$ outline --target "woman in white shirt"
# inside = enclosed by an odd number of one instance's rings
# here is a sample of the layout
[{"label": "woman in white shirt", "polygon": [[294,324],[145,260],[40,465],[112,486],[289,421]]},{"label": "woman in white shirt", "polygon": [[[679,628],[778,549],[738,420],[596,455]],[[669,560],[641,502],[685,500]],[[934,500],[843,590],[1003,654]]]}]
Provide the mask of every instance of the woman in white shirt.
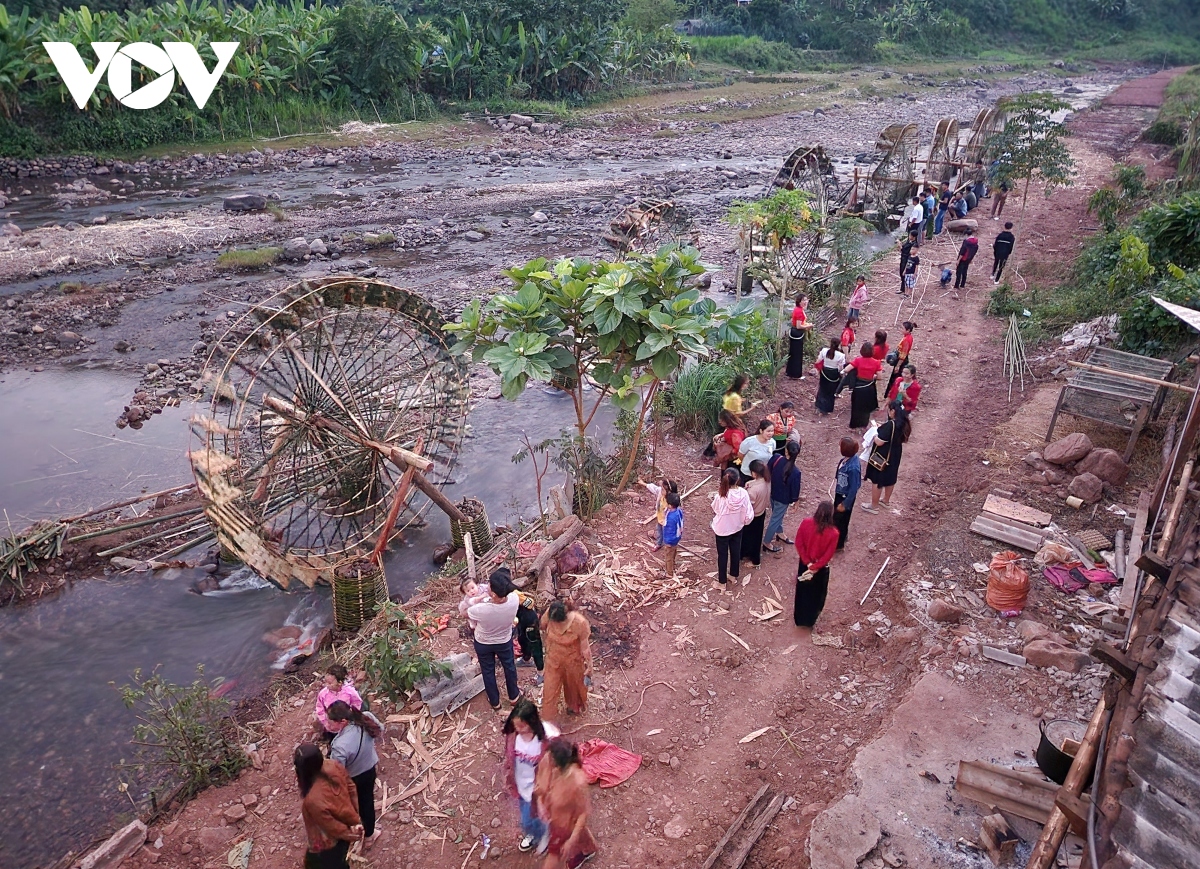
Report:
[{"label": "woman in white shirt", "polygon": [[474,647],[481,669],[486,694],[492,709],[498,711],[501,707],[495,669],[497,659],[503,669],[509,702],[514,704],[520,696],[512,642],[514,622],[520,602],[508,568],[499,568],[490,575],[489,582],[490,597],[487,601],[468,607],[467,616],[474,625]]},{"label": "woman in white shirt", "polygon": [[711,504],[714,515],[711,526],[716,538],[718,569],[718,582],[712,587],[727,594],[733,594],[727,583],[727,575],[737,580],[740,572],[741,546],[743,528],[754,519],[754,511],[749,494],[740,485],[740,476],[736,469],[728,468],[721,475],[718,493],[714,495]]},{"label": "woman in white shirt", "polygon": [[518,799],[523,833],[519,846],[520,852],[528,852],[536,847],[539,854],[546,850],[549,838],[549,825],[539,816],[538,807],[534,803],[534,784],[537,765],[545,753],[549,740],[561,734],[553,722],[542,722],[537,706],[525,698],[520,698],[514,707],[502,729],[506,737],[505,762],[506,784],[508,792]]},{"label": "woman in white shirt", "polygon": [[759,423],[757,434],[744,439],[739,446],[739,453],[741,457],[741,482],[744,484],[750,480],[750,466],[753,461],[760,460],[766,465],[774,453],[775,447],[774,437],[775,428],[771,420],[765,419]]}]

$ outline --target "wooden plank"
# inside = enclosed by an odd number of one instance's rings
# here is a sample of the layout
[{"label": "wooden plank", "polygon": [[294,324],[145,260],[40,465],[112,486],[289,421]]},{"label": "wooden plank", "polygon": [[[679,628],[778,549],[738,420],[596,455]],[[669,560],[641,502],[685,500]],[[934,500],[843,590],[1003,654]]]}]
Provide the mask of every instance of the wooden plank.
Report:
[{"label": "wooden plank", "polygon": [[1044,539],[1048,533],[1047,529],[1023,523],[1018,521],[985,511],[980,514],[978,518],[986,520],[995,525],[1002,526],[1036,536]]},{"label": "wooden plank", "polygon": [[729,869],[740,869],[748,858],[750,853],[780,810],[786,799],[786,794],[778,794],[770,802],[765,809],[752,823],[737,848],[732,854],[728,864]]},{"label": "wooden plank", "polygon": [[1041,547],[1044,538],[1031,535],[1025,532],[1010,528],[979,517],[970,526],[971,531],[986,537],[1036,553]]},{"label": "wooden plank", "polygon": [[995,495],[989,494],[986,499],[982,511],[1026,524],[1042,527],[1049,525],[1053,518],[1049,513],[1012,500]]},{"label": "wooden plank", "polygon": [[712,869],[718,860],[731,839],[741,828],[750,814],[760,803],[768,792],[769,786],[764,784],[732,823],[718,842],[701,869]]},{"label": "wooden plank", "polygon": [[1119,612],[1127,613],[1132,609],[1139,570],[1137,564],[1144,547],[1144,537],[1147,525],[1151,499],[1150,491],[1142,490],[1138,499],[1134,524],[1130,539],[1129,550],[1125,560],[1126,565],[1119,603]]},{"label": "wooden plank", "polygon": [[955,788],[967,798],[1029,820],[1044,824],[1053,808],[1058,786],[1046,780],[1039,774],[1022,772],[979,761],[960,761]]}]

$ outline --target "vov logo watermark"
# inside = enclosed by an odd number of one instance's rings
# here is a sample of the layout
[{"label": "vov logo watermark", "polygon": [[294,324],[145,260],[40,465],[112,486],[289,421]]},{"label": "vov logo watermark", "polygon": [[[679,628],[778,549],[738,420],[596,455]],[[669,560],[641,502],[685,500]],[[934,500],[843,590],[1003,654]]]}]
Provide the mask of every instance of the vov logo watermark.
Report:
[{"label": "vov logo watermark", "polygon": [[[67,42],[44,42],[44,47],[78,107],[84,109],[106,71],[109,88],[120,103],[128,108],[142,110],[154,108],[167,99],[174,87],[176,72],[198,108],[203,109],[240,44],[236,42],[213,42],[209,44],[218,61],[210,73],[194,45],[181,42],[166,42],[159,46],[144,42],[136,42],[123,46],[118,42],[91,42],[98,61],[90,73],[75,46]],[[134,90],[132,72],[134,62],[159,75],[156,79]]]}]

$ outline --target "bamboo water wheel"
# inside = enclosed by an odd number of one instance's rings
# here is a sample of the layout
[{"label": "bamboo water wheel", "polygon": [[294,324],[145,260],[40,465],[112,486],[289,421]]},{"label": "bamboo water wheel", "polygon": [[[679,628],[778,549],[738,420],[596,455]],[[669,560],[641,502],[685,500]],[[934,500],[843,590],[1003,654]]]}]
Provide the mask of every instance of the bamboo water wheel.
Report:
[{"label": "bamboo water wheel", "polygon": [[210,414],[192,420],[198,443],[190,455],[198,487],[221,545],[284,589],[294,580],[307,586],[334,580],[337,567],[380,553],[390,536],[421,520],[421,514],[432,501],[456,519],[464,517],[439,491],[460,447],[468,406],[466,360],[451,354],[442,316],[418,294],[373,280],[341,277],[302,283],[257,304],[233,324],[208,361],[215,380]]},{"label": "bamboo water wheel", "polygon": [[891,124],[881,131],[876,142],[876,160],[866,184],[866,201],[883,215],[906,201],[915,181],[914,162],[918,155],[918,128],[915,123],[901,124]]},{"label": "bamboo water wheel", "polygon": [[991,108],[980,110],[972,124],[970,135],[960,157],[961,162],[972,165],[985,158],[988,142],[1004,129],[1006,120],[1005,113],[999,105]]},{"label": "bamboo water wheel", "polygon": [[959,126],[956,118],[947,117],[941,119],[936,126],[926,162],[926,180],[938,184],[949,180],[955,171],[955,160],[959,147]]},{"label": "bamboo water wheel", "polygon": [[[820,145],[808,145],[796,149],[785,158],[781,167],[762,192],[762,197],[769,196],[778,189],[800,190],[808,194],[808,202],[816,218],[813,228],[790,241],[781,252],[783,268],[791,279],[799,281],[801,285],[827,271],[830,266],[828,247],[828,222],[844,204],[850,189],[841,185],[834,171],[833,162]],[[767,256],[771,249],[766,238],[751,232],[746,266],[752,265]]]}]

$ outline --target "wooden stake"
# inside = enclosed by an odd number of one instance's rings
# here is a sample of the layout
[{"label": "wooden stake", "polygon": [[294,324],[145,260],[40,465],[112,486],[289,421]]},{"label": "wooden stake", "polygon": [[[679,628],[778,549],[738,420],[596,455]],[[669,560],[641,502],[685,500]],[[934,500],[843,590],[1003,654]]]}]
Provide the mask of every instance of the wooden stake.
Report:
[{"label": "wooden stake", "polygon": [[471,535],[468,531],[464,536],[463,544],[466,555],[468,575],[473,582],[477,579],[475,555]]},{"label": "wooden stake", "polygon": [[1195,459],[1189,459],[1183,470],[1179,483],[1176,490],[1175,498],[1165,523],[1164,530],[1157,549],[1157,553],[1162,559],[1166,557],[1175,533],[1180,515],[1184,504],[1195,463]]},{"label": "wooden stake", "polygon": [[860,602],[860,606],[864,605],[879,579],[890,561],[890,555],[889,555],[879,570],[876,576],[870,585],[866,593]]}]

